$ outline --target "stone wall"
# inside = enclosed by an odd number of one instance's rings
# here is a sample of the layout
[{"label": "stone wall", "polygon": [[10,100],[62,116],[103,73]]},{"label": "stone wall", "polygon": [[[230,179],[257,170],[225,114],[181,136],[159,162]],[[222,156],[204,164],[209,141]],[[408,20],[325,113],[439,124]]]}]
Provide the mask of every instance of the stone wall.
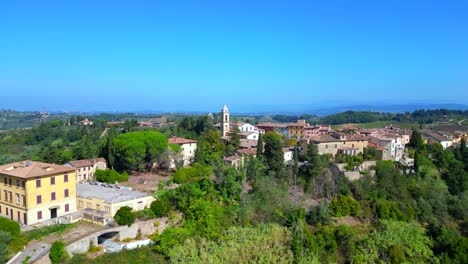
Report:
[{"label": "stone wall", "polygon": [[[111,232],[119,232],[115,238],[121,241],[127,238],[135,239],[138,235],[138,230],[140,230],[142,237],[155,233],[157,230],[160,234],[167,226],[168,217],[163,218],[155,219],[141,222],[137,222],[131,225],[130,227],[126,226],[122,226],[114,228],[103,230],[87,236],[67,246],[66,248],[70,255],[81,253],[85,253],[89,250],[89,246],[91,241],[96,245],[98,245],[98,237],[103,234]],[[156,221],[160,223],[158,226],[154,226]]]}]

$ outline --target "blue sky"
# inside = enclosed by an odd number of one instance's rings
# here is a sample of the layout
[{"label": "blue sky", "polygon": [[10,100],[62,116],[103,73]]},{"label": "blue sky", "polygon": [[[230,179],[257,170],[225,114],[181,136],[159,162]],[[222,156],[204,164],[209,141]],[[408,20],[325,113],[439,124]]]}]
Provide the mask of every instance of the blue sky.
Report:
[{"label": "blue sky", "polygon": [[468,1],[462,1],[261,1],[83,1],[44,1],[1,1],[0,7],[0,108],[11,108],[20,110],[113,111],[153,110],[158,111],[218,111],[224,102],[234,111],[304,110],[331,105],[433,103],[468,103]]}]

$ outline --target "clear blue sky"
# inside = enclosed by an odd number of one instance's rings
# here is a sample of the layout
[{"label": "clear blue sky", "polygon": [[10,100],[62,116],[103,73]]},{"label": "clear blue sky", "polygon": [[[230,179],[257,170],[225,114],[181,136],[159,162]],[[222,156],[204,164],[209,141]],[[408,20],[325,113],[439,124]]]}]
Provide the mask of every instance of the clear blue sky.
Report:
[{"label": "clear blue sky", "polygon": [[183,111],[218,111],[225,102],[233,112],[256,111],[289,108],[298,110],[330,105],[374,104],[437,103],[468,103],[468,1],[330,1],[273,1],[202,1],[136,1],[51,1],[0,1],[0,107],[24,110],[121,111],[134,110]]}]

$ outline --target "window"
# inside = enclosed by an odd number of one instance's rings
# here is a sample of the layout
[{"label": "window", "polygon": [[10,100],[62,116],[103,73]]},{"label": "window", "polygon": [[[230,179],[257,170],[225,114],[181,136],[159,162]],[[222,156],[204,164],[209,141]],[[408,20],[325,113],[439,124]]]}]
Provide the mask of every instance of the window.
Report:
[{"label": "window", "polygon": [[68,212],[69,210],[69,204],[65,204],[65,212]]},{"label": "window", "polygon": [[6,189],[4,192],[4,200],[7,201],[8,201],[8,197],[7,194],[8,196]]},{"label": "window", "polygon": [[[105,206],[105,212],[108,214],[110,214],[110,207],[109,206]],[[1,213],[1,212],[0,211],[0,213]]]},{"label": "window", "polygon": [[17,192],[16,194],[16,203],[19,204],[20,204],[20,196]]},{"label": "window", "polygon": [[41,186],[41,181],[42,180],[38,179],[36,181],[36,188],[40,188]]},{"label": "window", "polygon": [[328,145],[326,143],[325,148],[326,149],[328,149]]},{"label": "window", "polygon": [[22,187],[25,188],[25,181],[22,182]]},{"label": "window", "polygon": [[12,196],[13,198],[12,193],[13,192],[9,192],[9,199],[10,197],[9,201],[12,202],[13,202]]},{"label": "window", "polygon": [[22,195],[23,205],[26,206],[26,196],[24,195]]},{"label": "window", "polygon": [[83,201],[78,201],[78,208],[82,209],[83,207]]},{"label": "window", "polygon": [[7,179],[8,178],[4,177],[4,184],[7,185]]},{"label": "window", "polygon": [[50,179],[50,183],[51,185],[55,185],[55,177],[51,177]]},{"label": "window", "polygon": [[37,218],[38,220],[42,219],[42,211],[38,211],[37,214]]},{"label": "window", "polygon": [[9,178],[9,183],[10,187],[12,184],[12,180],[13,179]]},{"label": "window", "polygon": [[64,177],[64,182],[68,182],[69,181],[68,176],[68,174],[65,174]]},{"label": "window", "polygon": [[54,200],[56,200],[56,194],[57,193],[53,192],[51,194],[51,198],[52,202]]},{"label": "window", "polygon": [[64,192],[64,197],[69,197],[69,189],[65,189]]},{"label": "window", "polygon": [[98,204],[96,204],[96,210],[100,211],[98,210],[100,210],[100,205]]},{"label": "window", "polygon": [[36,199],[36,203],[39,204],[43,203],[42,202],[42,198],[41,195],[37,195]]},{"label": "window", "polygon": [[17,178],[16,183],[16,187],[20,187],[20,182]]}]

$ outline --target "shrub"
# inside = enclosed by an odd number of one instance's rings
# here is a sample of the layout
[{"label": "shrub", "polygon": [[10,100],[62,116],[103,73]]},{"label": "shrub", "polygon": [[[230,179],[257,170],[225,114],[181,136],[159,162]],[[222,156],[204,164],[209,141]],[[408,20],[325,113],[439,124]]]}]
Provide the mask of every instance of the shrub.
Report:
[{"label": "shrub", "polygon": [[120,173],[114,170],[96,170],[95,174],[96,181],[108,183],[123,182],[129,181],[128,180],[128,173],[126,172]]},{"label": "shrub", "polygon": [[132,225],[135,220],[135,216],[132,212],[132,208],[127,206],[123,206],[125,207],[121,207],[116,213],[114,217],[114,218],[119,225],[125,225],[129,226]]},{"label": "shrub", "polygon": [[340,217],[349,215],[353,216],[357,216],[360,210],[360,204],[350,196],[340,195],[338,196],[333,198],[333,199],[329,205],[330,210],[330,214],[335,217]]},{"label": "shrub", "polygon": [[151,209],[155,216],[158,217],[163,217],[168,215],[171,209],[171,205],[169,201],[166,199],[162,197],[161,198],[161,199],[154,201],[151,204]]},{"label": "shrub", "polygon": [[49,257],[52,263],[53,264],[58,264],[67,261],[70,257],[67,251],[66,251],[64,243],[62,241],[58,240],[53,243],[50,250]]},{"label": "shrub", "polygon": [[143,210],[137,212],[137,218],[144,221],[149,220],[156,218],[156,216],[152,209],[147,208]]},{"label": "shrub", "polygon": [[20,233],[20,226],[18,222],[14,221],[4,217],[0,217],[0,230],[4,231],[11,234],[13,236],[18,236]]}]

